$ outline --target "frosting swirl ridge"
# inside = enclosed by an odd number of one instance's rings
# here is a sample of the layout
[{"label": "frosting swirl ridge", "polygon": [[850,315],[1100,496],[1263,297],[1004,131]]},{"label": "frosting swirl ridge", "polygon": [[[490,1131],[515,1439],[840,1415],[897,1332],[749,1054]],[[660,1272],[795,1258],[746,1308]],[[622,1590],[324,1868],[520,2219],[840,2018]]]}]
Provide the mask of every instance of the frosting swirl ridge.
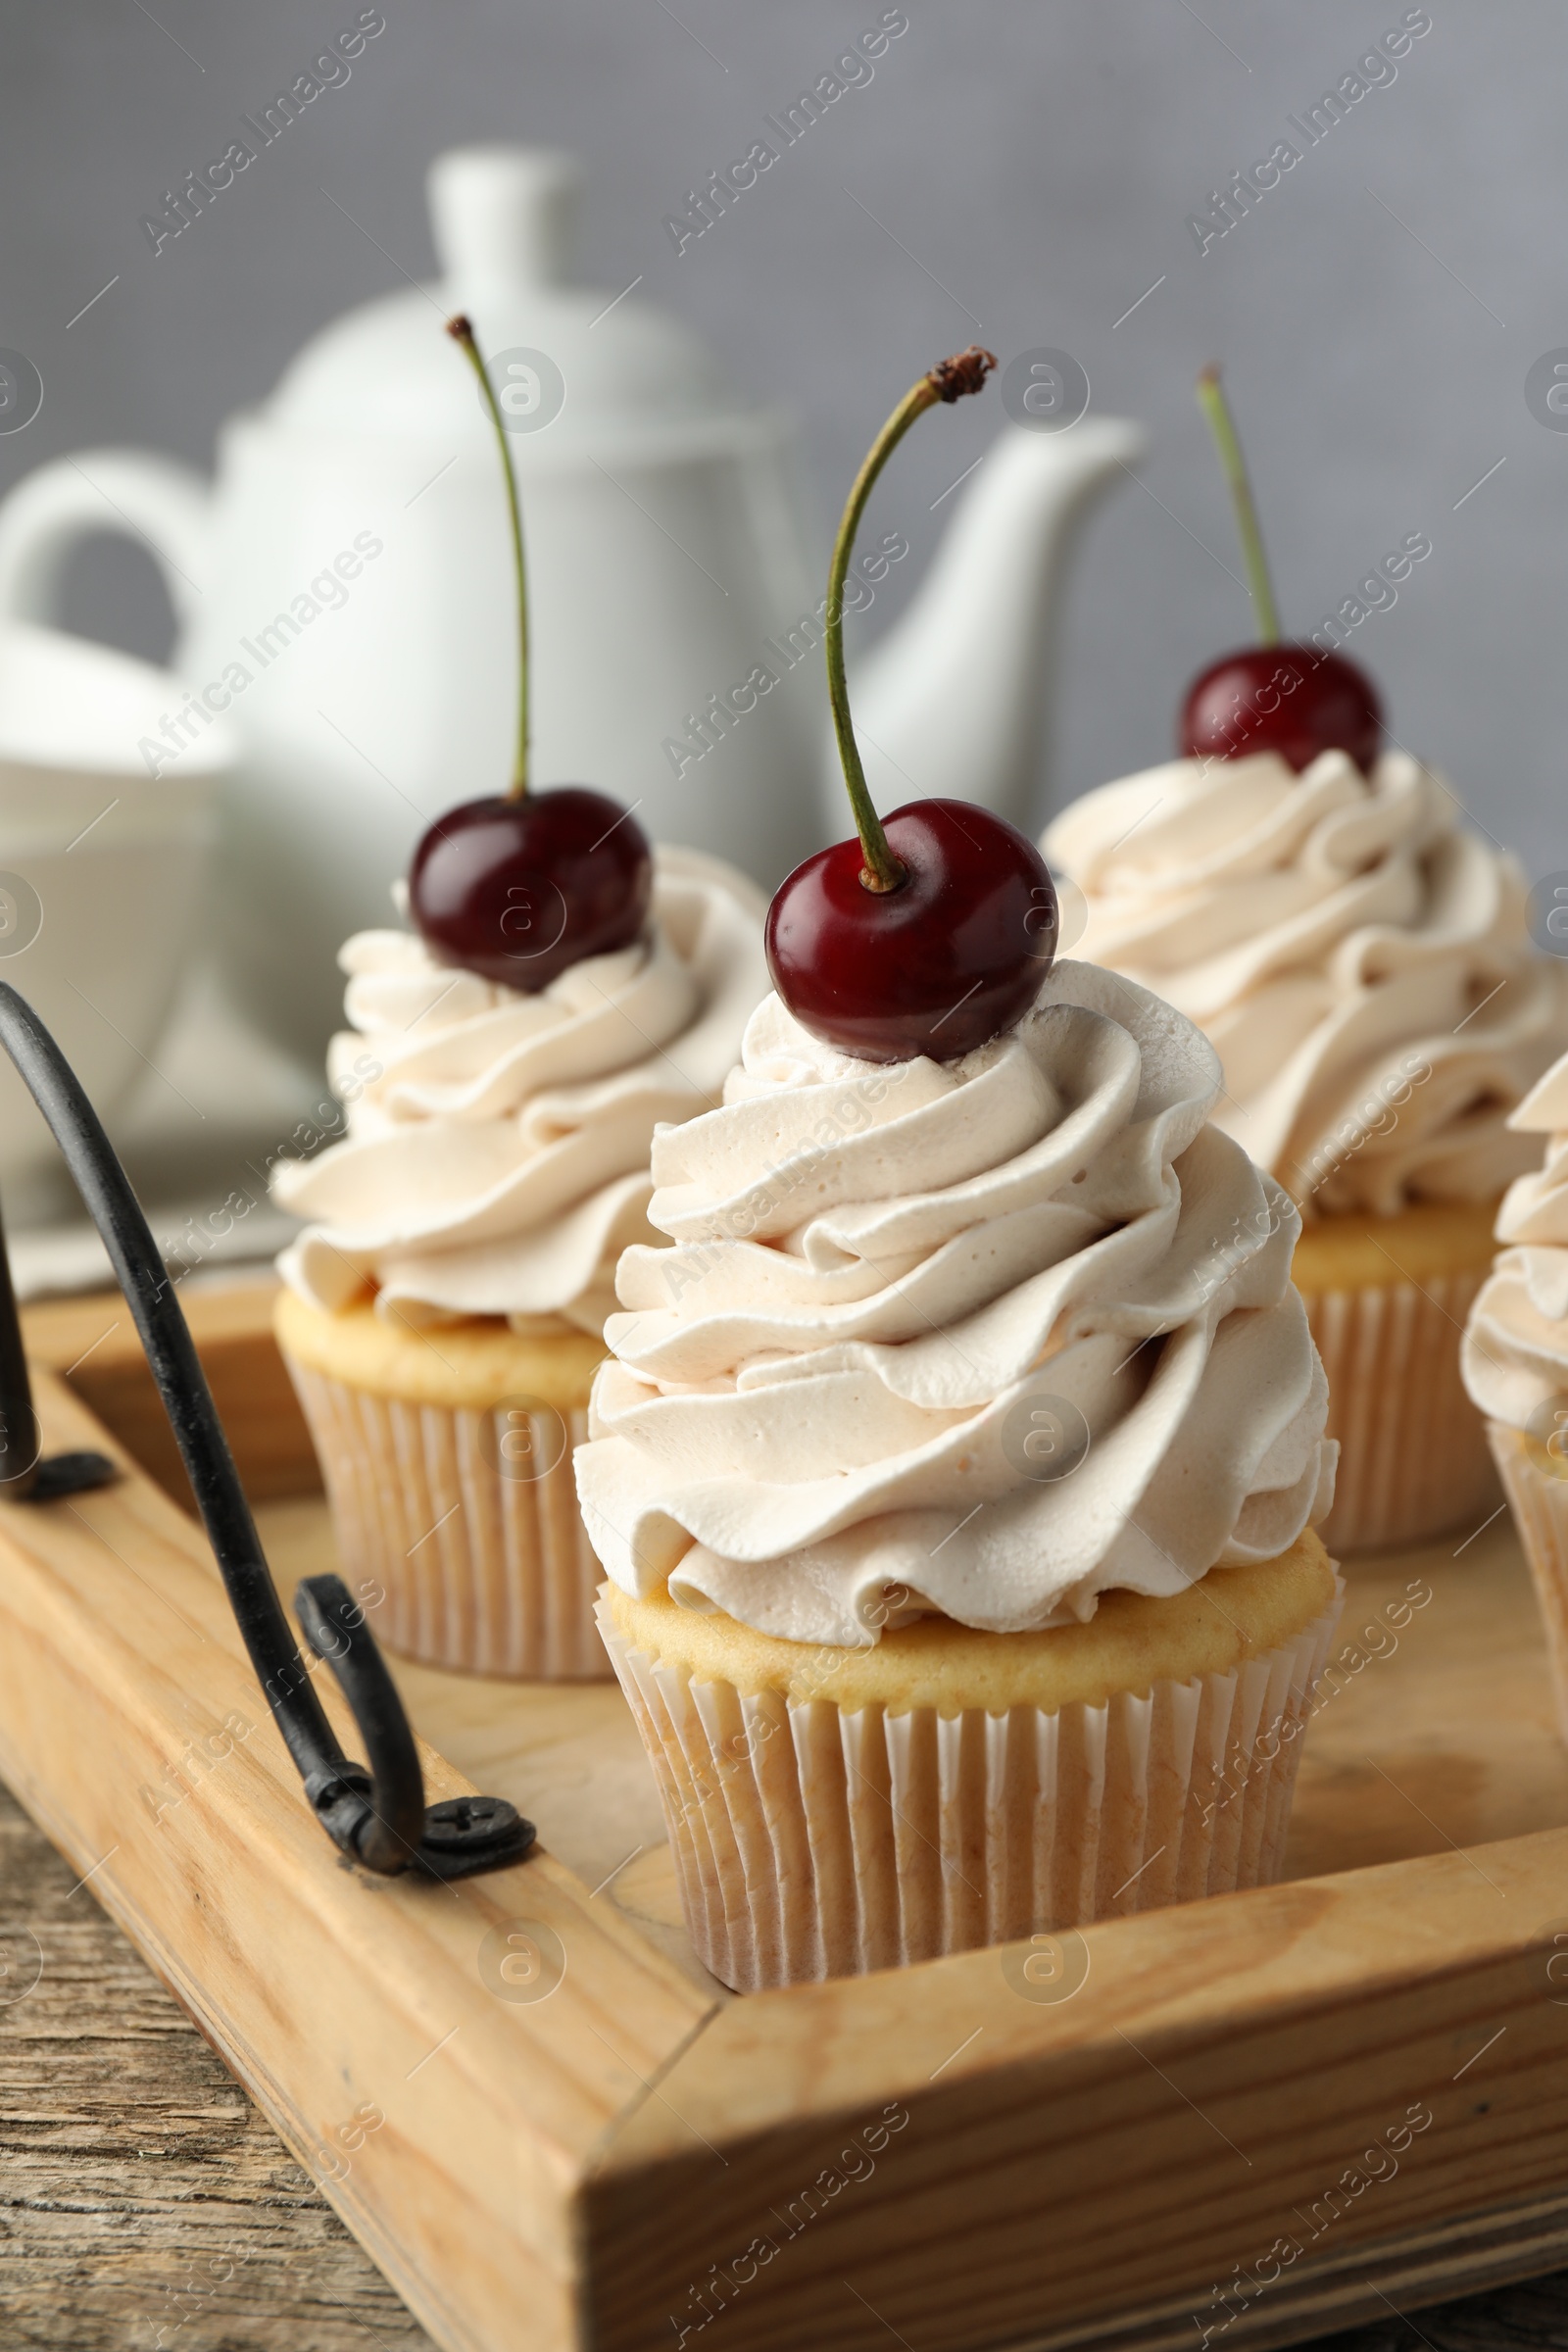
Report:
[{"label": "frosting swirl ridge", "polygon": [[1108,1586],[1171,1594],[1217,1563],[1272,1558],[1328,1507],[1336,1447],[1323,1440],[1327,1389],[1288,1269],[1300,1220],[1285,1193],[1207,1120],[1220,1081],[1214,1052],[1187,1019],[1145,990],[1088,965],[1057,962],[1022,1023],[957,1061],[870,1065],[819,1044],[770,996],[754,1013],[721,1107],[656,1138],[651,1220],[674,1246],[628,1249],[576,1474],[586,1526],[610,1576],[634,1594],[658,1590],[791,1640],[858,1644],[928,1609],[991,1631],[1020,1631],[1089,1617]]},{"label": "frosting swirl ridge", "polygon": [[1568,1039],[1568,976],[1528,940],[1526,883],[1514,859],[1463,825],[1449,788],[1406,753],[1387,752],[1368,780],[1343,753],[1326,752],[1299,776],[1273,753],[1232,760],[1181,760],[1091,792],[1055,818],[1042,839],[1047,858],[1084,893],[1088,919],[1079,952],[1158,991],[1200,1025],[1222,1055],[1225,1094],[1214,1118],[1288,1189],[1304,1211],[1392,1213],[1417,1199],[1485,1200],[1527,1164],[1528,1149],[1509,1135],[1507,1116]]},{"label": "frosting swirl ridge", "polygon": [[1548,1137],[1544,1165],[1516,1179],[1502,1201],[1494,1232],[1505,1245],[1471,1309],[1461,1350],[1462,1373],[1471,1398],[1489,1416],[1523,1430],[1539,1411],[1568,1395],[1568,1056],[1566,1053],[1544,1076],[1510,1117],[1510,1126],[1523,1134]]},{"label": "frosting swirl ridge", "polygon": [[306,1299],[331,1312],[374,1288],[377,1309],[413,1323],[500,1314],[520,1330],[573,1327],[599,1334],[613,1303],[613,1262],[626,1244],[648,1239],[649,1152],[656,1128],[716,1105],[750,1013],[768,984],[760,937],[761,896],[738,871],[693,851],[658,849],[650,930],[634,946],[574,963],[544,990],[530,995],[437,962],[417,934],[386,930],[356,934],[341,951],[349,1030],[333,1039],[327,1065],[334,1090],[349,1103],[347,1139],[308,1160],[282,1163],[273,1173],[273,1197],[308,1225],[278,1261],[285,1280]]}]

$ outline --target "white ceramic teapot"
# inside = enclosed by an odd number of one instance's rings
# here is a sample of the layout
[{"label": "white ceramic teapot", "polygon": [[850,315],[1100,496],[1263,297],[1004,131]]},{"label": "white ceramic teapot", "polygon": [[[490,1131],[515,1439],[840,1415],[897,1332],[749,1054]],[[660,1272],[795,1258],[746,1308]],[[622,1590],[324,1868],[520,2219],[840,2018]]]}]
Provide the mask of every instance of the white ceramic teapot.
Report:
[{"label": "white ceramic teapot", "polygon": [[[269,403],[232,418],[220,436],[216,488],[172,462],[129,451],[93,450],[26,476],[0,512],[0,619],[54,620],[64,558],[85,534],[128,527],[161,559],[181,629],[175,664],[192,698],[143,753],[150,770],[176,772],[220,709],[240,741],[241,761],[224,798],[211,935],[232,993],[270,1036],[316,1059],[340,1011],[336,949],[351,930],[388,919],[388,888],[424,826],[444,806],[501,788],[512,726],[514,627],[506,515],[493,443],[472,379],[440,329],[450,312],[468,311],[514,424],[529,549],[535,773],[542,782],[587,781],[636,807],[650,834],[726,855],[769,887],[845,819],[836,782],[830,817],[820,796],[825,700],[814,643],[823,565],[807,558],[787,419],[741,404],[684,328],[629,291],[616,297],[565,282],[578,172],[568,158],[535,150],[482,147],[439,158],[428,182],[442,282],[372,300],[325,330],[290,366]],[[935,780],[1027,819],[1048,670],[1051,597],[1070,520],[1139,446],[1133,427],[1090,420],[1061,436],[1006,430],[962,496],[931,581],[865,676],[868,760],[885,806]]]}]

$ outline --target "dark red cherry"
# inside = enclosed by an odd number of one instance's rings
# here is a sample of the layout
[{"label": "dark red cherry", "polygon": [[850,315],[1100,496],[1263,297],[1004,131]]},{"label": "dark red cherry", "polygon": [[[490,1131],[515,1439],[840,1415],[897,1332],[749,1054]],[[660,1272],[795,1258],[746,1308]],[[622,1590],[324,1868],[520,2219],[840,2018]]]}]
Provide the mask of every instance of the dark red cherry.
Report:
[{"label": "dark red cherry", "polygon": [[860,879],[866,857],[858,838],[841,842],[804,861],[779,888],[768,910],[764,943],[773,983],[786,1006],[811,1034],[847,1054],[881,1063],[925,1056],[953,1061],[1017,1020],[1033,1003],[1054,959],[1058,926],[1057,895],[1036,846],[1006,821],[966,802],[932,798],[908,804],[884,820],[885,839],[905,877],[892,891],[873,892]]},{"label": "dark red cherry", "polygon": [[631,945],[644,930],[652,889],[652,855],[647,838],[631,814],[615,801],[585,786],[565,786],[523,797],[488,797],[452,808],[431,824],[416,850],[409,876],[410,912],[436,959],[527,993],[539,992],[576,961]]},{"label": "dark red cherry", "polygon": [[1198,677],[1188,692],[1179,722],[1179,748],[1183,755],[1202,760],[1233,758],[1274,752],[1299,774],[1325,750],[1343,750],[1364,774],[1369,774],[1382,745],[1383,717],[1377,691],[1361,669],[1336,653],[1323,654],[1315,645],[1279,643],[1249,645],[1221,659]]}]

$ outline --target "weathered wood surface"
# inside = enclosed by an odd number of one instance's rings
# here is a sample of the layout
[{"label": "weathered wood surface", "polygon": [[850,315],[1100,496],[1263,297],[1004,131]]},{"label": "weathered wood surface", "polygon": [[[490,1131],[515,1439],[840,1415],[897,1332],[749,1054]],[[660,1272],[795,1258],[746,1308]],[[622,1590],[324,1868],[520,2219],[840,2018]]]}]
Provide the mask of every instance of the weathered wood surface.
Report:
[{"label": "weathered wood surface", "polygon": [[[400,2352],[435,2352],[431,2342],[176,2003],[5,1790],[0,1788],[0,1940],[10,1974],[0,1980],[0,2345],[13,2352],[372,2352],[377,2341]],[[36,1983],[22,1998],[4,1997],[28,1982],[42,1955]]]}]

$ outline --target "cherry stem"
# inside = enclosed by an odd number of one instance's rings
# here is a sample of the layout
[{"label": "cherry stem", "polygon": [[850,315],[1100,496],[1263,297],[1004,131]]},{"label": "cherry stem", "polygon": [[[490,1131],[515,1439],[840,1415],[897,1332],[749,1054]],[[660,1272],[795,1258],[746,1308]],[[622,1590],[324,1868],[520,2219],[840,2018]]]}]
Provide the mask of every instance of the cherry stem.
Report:
[{"label": "cherry stem", "polygon": [[519,655],[517,727],[513,775],[506,798],[516,800],[528,798],[529,739],[528,613],[524,547],[519,497],[508,431],[469,319],[464,314],[448,320],[446,329],[467,358],[475,373],[497,436],[508,492],[516,594]]},{"label": "cherry stem", "polygon": [[890,455],[918,416],[939,401],[950,403],[982,388],[987,374],[997,366],[994,355],[972,345],[966,351],[942,362],[907,392],[883,426],[860,468],[847,501],[834,544],[827,590],[824,641],[829,694],[840,760],[864,860],[860,880],[866,889],[882,894],[899,888],[906,871],[893,854],[868,789],[851,719],[843,640],[843,591],[853,555],[856,534],[868,497]]},{"label": "cherry stem", "polygon": [[1246,464],[1216,365],[1204,368],[1198,379],[1198,397],[1207,418],[1231,497],[1260,642],[1268,646],[1280,642],[1281,630],[1268,566]]}]

